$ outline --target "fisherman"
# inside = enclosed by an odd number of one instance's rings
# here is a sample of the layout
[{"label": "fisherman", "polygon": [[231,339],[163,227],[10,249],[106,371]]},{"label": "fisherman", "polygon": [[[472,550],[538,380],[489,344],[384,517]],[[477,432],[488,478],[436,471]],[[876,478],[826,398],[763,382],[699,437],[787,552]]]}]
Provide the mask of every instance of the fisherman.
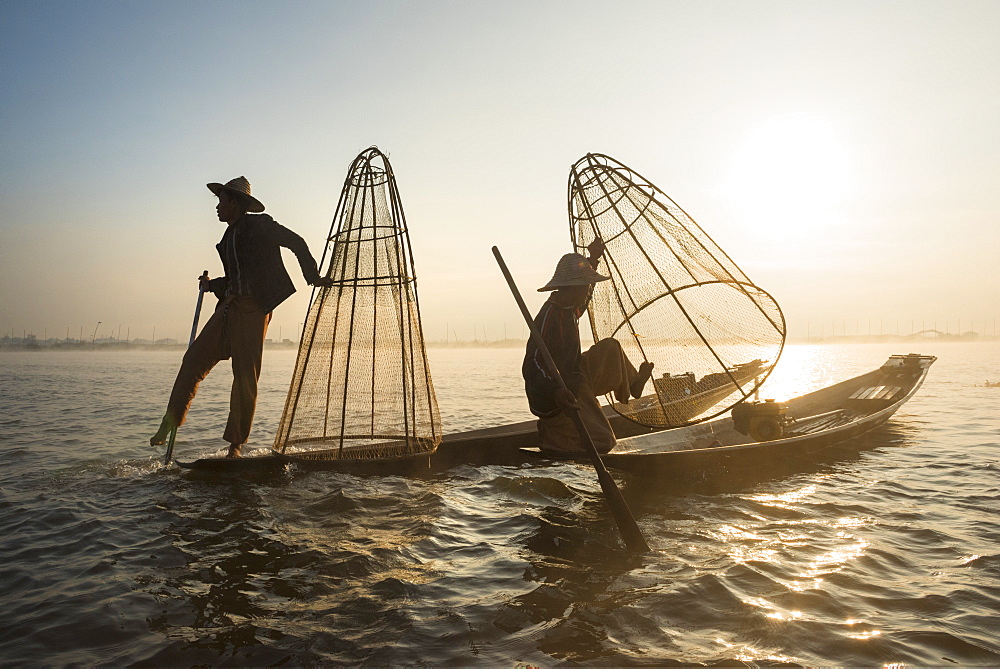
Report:
[{"label": "fisherman", "polygon": [[630,397],[639,397],[652,372],[653,363],[642,362],[637,371],[615,338],[607,338],[597,342],[585,352],[581,352],[578,320],[588,307],[594,283],[610,279],[595,271],[606,247],[599,238],[588,246],[590,258],[574,253],[564,255],[559,261],[552,278],[539,292],[554,291],[535,317],[535,325],[552,356],[567,388],[563,390],[548,372],[544,360],[533,339],[528,340],[522,370],[530,411],[539,418],[537,425],[541,448],[548,451],[581,452],[585,449],[574,423],[566,414],[565,410],[578,410],[597,450],[605,454],[616,444],[615,436],[596,396],[613,393],[618,402],[627,402]]},{"label": "fisherman", "polygon": [[295,254],[305,279],[311,285],[329,287],[333,280],[319,276],[316,262],[303,239],[264,213],[265,206],[252,195],[249,180],[241,176],[225,184],[211,183],[206,185],[218,198],[216,209],[219,220],[228,226],[217,247],[226,275],[213,279],[199,277],[202,291],[211,291],[219,300],[214,313],[186,352],[172,389],[166,412],[156,433],[150,440],[151,445],[163,445],[171,432],[183,423],[199,384],[219,361],[232,358],[233,380],[228,421],[223,437],[230,444],[227,457],[241,457],[242,446],[247,440],[254,415],[265,334],[273,309],[296,291],[283,265],[280,248],[288,248]]}]

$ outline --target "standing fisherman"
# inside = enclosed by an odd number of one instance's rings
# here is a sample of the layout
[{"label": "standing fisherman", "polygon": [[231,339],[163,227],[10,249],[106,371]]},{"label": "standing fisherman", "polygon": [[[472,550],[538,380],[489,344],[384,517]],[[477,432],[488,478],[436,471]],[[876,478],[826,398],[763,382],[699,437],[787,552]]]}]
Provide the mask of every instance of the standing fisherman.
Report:
[{"label": "standing fisherman", "polygon": [[558,263],[552,279],[539,292],[554,291],[535,317],[535,324],[551,354],[567,387],[563,390],[549,374],[533,339],[529,339],[522,368],[529,408],[539,419],[537,425],[542,450],[566,452],[584,452],[584,446],[573,422],[563,411],[570,406],[578,409],[597,450],[605,454],[616,444],[615,435],[595,396],[612,393],[619,402],[627,402],[630,397],[639,397],[652,372],[653,363],[643,361],[637,371],[628,359],[617,340],[609,338],[597,342],[585,352],[581,352],[578,320],[588,306],[594,283],[610,279],[595,270],[606,248],[598,238],[588,246],[590,258],[574,253],[564,255]]},{"label": "standing fisherman", "polygon": [[243,175],[224,184],[210,183],[206,185],[218,198],[217,217],[228,226],[217,247],[226,275],[213,279],[200,277],[202,290],[214,293],[219,301],[214,313],[185,354],[170,396],[166,412],[156,433],[150,440],[151,446],[164,444],[172,430],[183,423],[199,384],[219,361],[231,358],[234,377],[231,394],[229,418],[223,437],[230,445],[227,457],[240,457],[242,446],[247,440],[254,415],[265,334],[273,309],[296,291],[283,265],[280,248],[288,248],[296,255],[305,280],[311,285],[328,287],[332,281],[319,275],[316,262],[302,238],[264,213],[265,206],[251,195],[250,182]]}]

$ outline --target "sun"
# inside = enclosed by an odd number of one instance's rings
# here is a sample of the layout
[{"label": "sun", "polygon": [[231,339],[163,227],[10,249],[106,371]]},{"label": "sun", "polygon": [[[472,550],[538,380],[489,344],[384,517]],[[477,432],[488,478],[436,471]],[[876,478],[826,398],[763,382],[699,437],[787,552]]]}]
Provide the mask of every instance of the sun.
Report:
[{"label": "sun", "polygon": [[787,114],[770,119],[752,129],[735,148],[724,189],[738,218],[756,227],[760,233],[787,238],[811,237],[830,228],[835,216],[835,208],[844,202],[851,188],[848,149],[830,124],[805,114]]}]

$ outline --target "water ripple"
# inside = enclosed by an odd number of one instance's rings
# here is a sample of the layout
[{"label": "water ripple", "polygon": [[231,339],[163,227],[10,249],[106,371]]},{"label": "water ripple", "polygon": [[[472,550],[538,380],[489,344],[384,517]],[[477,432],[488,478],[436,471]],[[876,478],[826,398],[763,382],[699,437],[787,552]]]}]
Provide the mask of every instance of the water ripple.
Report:
[{"label": "water ripple", "polygon": [[[631,664],[992,665],[1000,663],[994,623],[1000,613],[1000,490],[996,450],[1000,419],[974,383],[985,363],[1000,367],[1000,349],[945,347],[924,389],[882,431],[814,462],[776,463],[770,470],[684,483],[621,478],[623,492],[654,550],[645,556],[626,553],[590,467],[569,464],[463,467],[420,478],[359,476],[291,468],[259,477],[196,477],[165,468],[146,442],[177,366],[177,355],[0,355],[0,401],[9,415],[0,424],[0,597],[0,656],[9,664],[263,665],[268,664],[480,665]],[[517,369],[521,352],[498,350],[485,359],[475,350],[431,351],[443,414],[454,431],[526,418]],[[229,381],[219,369],[205,383],[176,448],[186,458],[219,453]],[[294,356],[268,353],[252,449],[263,450],[272,442]],[[817,384],[877,365],[888,351],[862,346],[823,350],[804,377]]]}]

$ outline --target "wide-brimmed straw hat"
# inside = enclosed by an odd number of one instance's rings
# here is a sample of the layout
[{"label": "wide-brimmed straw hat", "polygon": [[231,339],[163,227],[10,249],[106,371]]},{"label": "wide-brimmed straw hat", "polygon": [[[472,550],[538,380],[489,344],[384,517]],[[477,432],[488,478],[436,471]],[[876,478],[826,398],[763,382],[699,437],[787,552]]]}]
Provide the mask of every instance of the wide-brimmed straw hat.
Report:
[{"label": "wide-brimmed straw hat", "polygon": [[546,285],[538,289],[538,292],[552,291],[562,287],[581,285],[587,285],[610,279],[610,277],[601,275],[594,270],[587,258],[577,253],[565,254],[559,261],[552,278]]},{"label": "wide-brimmed straw hat", "polygon": [[248,212],[255,213],[259,213],[264,211],[265,207],[261,202],[251,195],[251,187],[249,182],[243,175],[231,180],[225,184],[215,183],[208,183],[207,187],[217,196],[223,191],[238,195],[246,204]]}]

